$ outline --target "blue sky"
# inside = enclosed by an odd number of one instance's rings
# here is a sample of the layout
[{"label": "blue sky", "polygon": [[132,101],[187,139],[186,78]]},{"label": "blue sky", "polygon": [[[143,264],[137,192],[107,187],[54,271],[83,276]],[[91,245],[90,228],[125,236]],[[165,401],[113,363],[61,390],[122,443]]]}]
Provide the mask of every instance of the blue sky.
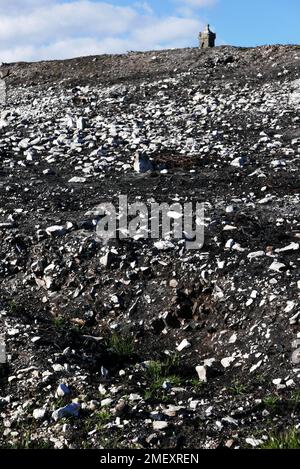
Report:
[{"label": "blue sky", "polygon": [[0,0],[0,60],[8,62],[23,60],[57,59],[105,53],[121,53],[130,50],[152,50],[165,48],[197,46],[197,35],[207,21],[217,33],[217,43],[241,46],[252,46],[264,44],[293,43],[300,43],[299,23],[300,11],[300,0],[219,0],[38,0]]}]

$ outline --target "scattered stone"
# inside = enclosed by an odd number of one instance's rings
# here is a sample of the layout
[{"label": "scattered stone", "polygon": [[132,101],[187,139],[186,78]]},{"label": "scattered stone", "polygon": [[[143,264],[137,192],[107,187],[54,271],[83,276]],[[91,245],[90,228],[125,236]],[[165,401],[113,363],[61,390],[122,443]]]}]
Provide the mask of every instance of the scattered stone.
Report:
[{"label": "scattered stone", "polygon": [[153,429],[156,431],[160,431],[166,429],[168,426],[168,422],[164,421],[154,421],[153,424]]},{"label": "scattered stone", "polygon": [[145,173],[153,170],[153,165],[146,154],[142,153],[140,153],[135,157],[134,166],[134,170],[138,173]]},{"label": "scattered stone", "polygon": [[177,288],[178,286],[178,281],[175,279],[171,279],[173,280],[170,280],[169,284],[171,288]]},{"label": "scattered stone", "polygon": [[112,264],[114,259],[114,255],[110,252],[106,253],[104,256],[100,258],[100,264],[104,266],[105,267],[109,268]]},{"label": "scattered stone", "polygon": [[247,158],[243,156],[244,157],[239,157],[235,159],[231,162],[231,166],[238,167],[242,167],[246,164],[247,160]]},{"label": "scattered stone", "polygon": [[295,350],[292,355],[292,363],[295,365],[299,365],[300,363],[300,348],[299,348]]},{"label": "scattered stone", "polygon": [[46,232],[49,236],[54,235],[60,235],[60,236],[64,235],[66,231],[64,227],[62,226],[55,226],[57,225],[49,227],[46,230]]},{"label": "scattered stone", "polygon": [[205,366],[197,366],[196,369],[197,375],[198,373],[199,381],[201,382],[207,383],[207,367]]},{"label": "scattered stone", "polygon": [[109,398],[107,398],[102,400],[101,401],[101,407],[108,407],[113,403],[113,399]]},{"label": "scattered stone", "polygon": [[46,413],[46,409],[35,409],[33,412],[33,418],[36,420],[43,420],[45,417]]},{"label": "scattered stone", "polygon": [[226,357],[221,360],[221,363],[224,368],[229,368],[234,361],[235,361],[235,357]]},{"label": "scattered stone", "polygon": [[247,438],[246,441],[246,443],[254,448],[255,448],[263,444],[263,440],[254,438]]},{"label": "scattered stone", "polygon": [[282,253],[291,251],[295,251],[299,250],[299,243],[291,243],[291,244],[283,248],[277,249],[274,251],[277,253]]},{"label": "scattered stone", "polygon": [[191,347],[191,343],[189,342],[185,339],[176,347],[176,348],[178,352],[180,352],[187,348]]},{"label": "scattered stone", "polygon": [[[5,348],[5,365],[1,380],[0,406],[2,422],[1,447],[24,444],[20,423],[25,422],[30,446],[50,445],[56,448],[75,449],[113,445],[119,431],[122,435],[122,445],[152,449],[189,447],[216,448],[223,444],[234,449],[244,447],[247,436],[255,448],[258,444],[253,434],[266,441],[270,420],[275,434],[280,433],[292,416],[289,401],[299,386],[300,366],[296,356],[299,348],[299,251],[300,237],[299,206],[299,103],[298,50],[293,45],[239,49],[226,46],[200,53],[197,48],[137,53],[36,64],[14,64],[7,78],[10,93],[0,111],[1,147],[0,189],[1,283],[0,328]],[[191,246],[198,236],[183,225],[183,235],[173,236],[172,229],[181,221],[188,222],[178,205],[204,202],[204,220],[198,215],[191,226],[204,230],[204,245]],[[268,382],[280,397],[281,411],[274,416],[261,400],[269,393]],[[98,229],[116,210],[116,231],[111,239],[99,236]],[[165,233],[154,233],[157,214],[151,207],[164,203]],[[122,194],[128,197],[128,224],[125,206],[118,197]],[[197,423],[199,432],[186,431],[192,421]],[[129,223],[136,226],[136,236],[129,238]],[[107,203],[107,218],[100,208]],[[8,72],[7,64],[2,65],[1,72]]]},{"label": "scattered stone", "polygon": [[59,385],[56,391],[56,396],[59,397],[64,397],[70,394],[70,390],[69,389],[66,385],[62,383],[62,384]]},{"label": "scattered stone", "polygon": [[129,401],[132,402],[141,401],[142,399],[142,397],[138,394],[130,394],[129,397]]},{"label": "scattered stone", "polygon": [[68,182],[70,183],[74,183],[78,184],[87,182],[86,181],[86,178],[82,177],[75,177],[71,178]]},{"label": "scattered stone", "polygon": [[55,421],[62,420],[60,419],[71,417],[79,417],[80,408],[81,408],[80,404],[76,403],[72,403],[56,410],[52,413],[52,419]]},{"label": "scattered stone", "polygon": [[275,272],[278,272],[279,273],[286,269],[286,268],[285,264],[280,263],[275,261],[276,262],[273,262],[269,268],[271,270]]}]

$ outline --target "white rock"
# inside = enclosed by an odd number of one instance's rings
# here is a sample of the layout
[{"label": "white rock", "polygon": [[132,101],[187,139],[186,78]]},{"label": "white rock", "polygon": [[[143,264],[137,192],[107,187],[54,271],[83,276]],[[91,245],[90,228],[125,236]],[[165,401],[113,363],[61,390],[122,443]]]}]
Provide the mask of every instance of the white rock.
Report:
[{"label": "white rock", "polygon": [[20,330],[16,328],[11,328],[13,329],[9,329],[7,332],[8,335],[11,336],[15,336],[19,334],[20,332]]},{"label": "white rock", "polygon": [[245,252],[246,249],[241,247],[242,246],[238,243],[234,243],[233,247],[232,245],[232,250],[234,250],[240,252]]},{"label": "white rock", "polygon": [[299,348],[295,350],[292,355],[292,363],[295,365],[299,365],[300,363],[300,348]]},{"label": "white rock", "polygon": [[251,367],[250,372],[251,373],[255,371],[262,365],[263,361],[261,359],[259,362]]},{"label": "white rock", "polygon": [[86,119],[83,117],[79,117],[76,122],[76,126],[78,130],[83,131],[86,127]]},{"label": "white rock", "polygon": [[190,403],[190,407],[192,410],[196,410],[196,409],[200,403],[202,401],[196,400],[192,400]]},{"label": "white rock", "polygon": [[239,157],[235,159],[231,162],[231,166],[236,167],[243,167],[245,164],[247,160],[245,157]]},{"label": "white rock", "polygon": [[247,438],[246,441],[246,443],[253,447],[257,447],[261,445],[263,442],[263,440],[252,438]]},{"label": "white rock", "polygon": [[269,270],[280,273],[286,267],[285,264],[279,263],[281,262],[274,261],[269,268]]},{"label": "white rock", "polygon": [[290,312],[295,308],[296,304],[296,302],[294,301],[288,301],[287,304],[286,308],[284,310],[285,313],[289,313]]},{"label": "white rock", "polygon": [[177,346],[176,350],[180,352],[186,348],[187,348],[191,347],[191,343],[189,342],[185,339]]},{"label": "white rock", "polygon": [[231,249],[234,245],[235,243],[233,239],[231,239],[227,241],[225,245],[225,249]]},{"label": "white rock", "polygon": [[52,420],[57,421],[63,418],[70,417],[78,417],[81,408],[80,404],[76,403],[72,403],[55,411],[52,414]]},{"label": "white rock", "polygon": [[234,213],[235,210],[233,205],[230,205],[226,207],[226,213]]},{"label": "white rock", "polygon": [[162,240],[154,243],[155,248],[162,251],[174,248],[174,244],[167,240]]},{"label": "white rock", "polygon": [[29,142],[31,141],[27,138],[24,138],[24,139],[20,141],[18,145],[19,147],[20,148],[26,150],[29,146]]},{"label": "white rock", "polygon": [[101,384],[100,384],[98,389],[100,394],[101,395],[103,396],[107,394],[107,391],[105,387]]},{"label": "white rock", "polygon": [[299,243],[291,243],[291,244],[283,248],[277,249],[275,251],[276,253],[280,253],[292,251],[296,251],[299,250]]},{"label": "white rock", "polygon": [[178,281],[175,279],[171,279],[169,283],[169,286],[172,288],[177,288],[178,286]]},{"label": "white rock", "polygon": [[143,173],[154,170],[153,169],[153,165],[149,159],[145,154],[140,154],[136,156],[134,163],[134,170],[139,173]]},{"label": "white rock", "polygon": [[292,348],[295,349],[299,348],[300,346],[300,339],[298,338],[296,339],[292,342]]},{"label": "white rock", "polygon": [[198,373],[199,381],[205,383],[207,382],[207,366],[197,366],[196,369],[197,375]]},{"label": "white rock", "polygon": [[108,398],[101,400],[101,407],[107,407],[111,405],[113,403],[113,399],[109,398]]},{"label": "white rock", "polygon": [[59,385],[56,391],[56,396],[59,397],[63,397],[70,394],[70,390],[69,389],[66,385],[62,383],[62,384]]},{"label": "white rock", "polygon": [[272,162],[271,160],[270,166],[272,166],[274,168],[284,167],[286,166],[286,162],[283,160],[273,160]]},{"label": "white rock", "polygon": [[142,398],[139,394],[135,394],[133,393],[129,395],[129,401],[134,402],[143,400],[142,399]]},{"label": "white rock", "polygon": [[237,334],[234,334],[230,337],[229,342],[230,344],[234,344],[236,342],[237,338]]},{"label": "white rock", "polygon": [[265,256],[265,252],[263,251],[259,251],[255,252],[249,253],[247,257],[250,259],[254,259],[256,258]]},{"label": "white rock", "polygon": [[53,364],[55,365],[52,365],[53,370],[56,372],[61,372],[65,370],[65,369],[62,365],[58,364]]},{"label": "white rock", "polygon": [[57,225],[56,225],[46,228],[46,232],[49,236],[54,235],[61,235],[65,233],[65,228],[63,226]]},{"label": "white rock", "polygon": [[33,418],[36,420],[41,420],[45,417],[46,411],[46,409],[35,409],[33,412]]},{"label": "white rock", "polygon": [[109,252],[104,255],[104,256],[100,258],[100,264],[104,266],[105,267],[109,267],[111,263],[112,258],[112,254]]},{"label": "white rock", "polygon": [[36,343],[41,340],[41,337],[37,336],[36,336],[32,338],[31,341],[32,343]]},{"label": "white rock", "polygon": [[300,312],[298,312],[292,317],[291,317],[289,321],[291,325],[294,325],[298,323],[299,321],[300,316]]},{"label": "white rock", "polygon": [[269,195],[264,198],[258,201],[258,204],[262,205],[269,204],[274,198],[274,196],[271,196]]},{"label": "white rock", "polygon": [[153,424],[153,429],[157,431],[163,430],[164,429],[168,427],[168,422],[164,421],[154,421]]},{"label": "white rock", "polygon": [[231,365],[235,360],[235,358],[233,357],[227,357],[221,360],[222,367],[223,366],[225,368],[229,368]]},{"label": "white rock", "polygon": [[288,388],[290,387],[294,387],[295,385],[295,383],[293,379],[291,379],[286,382],[286,387]]},{"label": "white rock", "polygon": [[71,183],[84,183],[86,182],[86,178],[82,177],[75,177],[71,178],[68,182]]}]

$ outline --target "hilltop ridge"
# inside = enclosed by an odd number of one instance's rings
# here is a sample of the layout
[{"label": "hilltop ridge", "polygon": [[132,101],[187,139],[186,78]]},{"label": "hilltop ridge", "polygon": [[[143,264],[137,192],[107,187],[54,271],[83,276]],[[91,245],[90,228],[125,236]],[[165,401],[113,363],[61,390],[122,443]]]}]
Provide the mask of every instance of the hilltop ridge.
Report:
[{"label": "hilltop ridge", "polygon": [[269,61],[277,60],[277,66],[283,66],[292,71],[296,71],[297,67],[295,59],[299,53],[299,46],[295,45],[286,46],[281,45],[246,48],[242,48],[231,46],[221,46],[211,49],[192,48],[163,50],[144,52],[129,52],[125,54],[108,54],[96,56],[81,57],[65,60],[33,62],[21,62],[3,65],[2,70],[9,70],[8,84],[48,84],[55,81],[68,83],[92,84],[94,80],[106,83],[116,83],[128,80],[138,81],[156,76],[173,76],[179,73],[188,71],[195,72],[201,67],[207,68],[207,71],[214,68],[214,59],[218,68],[222,66],[222,61],[225,66],[232,62],[229,68],[230,74],[239,76],[242,70],[248,72],[250,77],[255,78],[255,67],[269,68]]}]

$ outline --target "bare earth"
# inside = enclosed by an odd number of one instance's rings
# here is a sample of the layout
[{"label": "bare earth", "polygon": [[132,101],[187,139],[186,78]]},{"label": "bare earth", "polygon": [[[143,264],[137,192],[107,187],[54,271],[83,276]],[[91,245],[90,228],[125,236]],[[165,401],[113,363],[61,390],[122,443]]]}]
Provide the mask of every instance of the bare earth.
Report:
[{"label": "bare earth", "polygon": [[[2,373],[0,389],[0,445],[5,448],[247,448],[264,446],[275,433],[296,432],[300,425],[299,245],[300,241],[299,193],[300,139],[300,48],[294,45],[244,49],[222,47],[207,51],[188,49],[81,58],[58,62],[4,64],[1,69],[6,78],[8,101],[0,113],[0,334],[5,336],[9,365]],[[173,240],[165,251],[155,247],[156,240],[113,240],[104,244],[96,235],[97,217],[93,209],[102,202],[116,202],[119,195],[128,195],[130,202],[205,202],[205,245],[201,251],[188,251],[184,240]],[[140,175],[133,170],[133,159],[138,151],[146,152],[157,170]],[[206,382],[200,382],[195,367],[202,367]],[[189,346],[178,352],[177,347],[185,338]],[[108,266],[102,258],[110,252]]]}]

